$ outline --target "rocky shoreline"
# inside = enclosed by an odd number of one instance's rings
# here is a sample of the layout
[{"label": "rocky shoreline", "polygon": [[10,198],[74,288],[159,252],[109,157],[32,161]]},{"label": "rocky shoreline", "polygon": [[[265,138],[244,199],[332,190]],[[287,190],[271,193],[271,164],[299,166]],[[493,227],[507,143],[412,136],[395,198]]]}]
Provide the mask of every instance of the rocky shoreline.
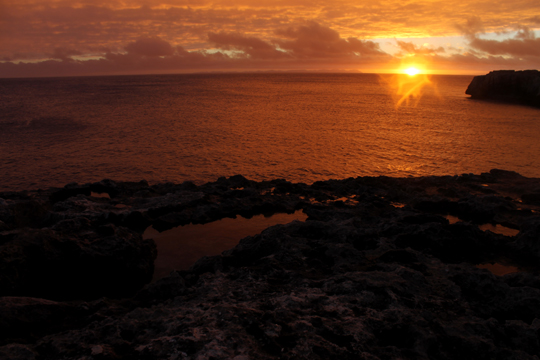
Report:
[{"label": "rocky shoreline", "polygon": [[[539,359],[540,339],[540,180],[501,170],[492,170],[488,174],[410,178],[364,177],[316,182],[310,185],[279,180],[256,182],[237,176],[198,186],[191,183],[153,185],[106,180],[86,185],[70,184],[60,189],[0,193],[0,359],[327,359],[333,357],[343,359]],[[226,217],[292,212],[301,209],[308,215],[307,221],[273,226],[256,235],[242,239],[237,246],[217,256],[202,258],[187,271],[173,271],[169,276],[150,284],[157,248],[152,240],[143,240],[142,233],[150,225],[161,231],[189,223],[206,223]],[[498,276],[478,265],[494,263],[512,266],[520,271]],[[513,237],[478,228],[483,223],[519,230]]]},{"label": "rocky shoreline", "polygon": [[537,70],[516,71],[512,70],[500,70],[491,72],[486,75],[479,76],[475,76],[466,90],[466,94],[471,95],[471,98],[516,103],[540,107],[540,72]]}]

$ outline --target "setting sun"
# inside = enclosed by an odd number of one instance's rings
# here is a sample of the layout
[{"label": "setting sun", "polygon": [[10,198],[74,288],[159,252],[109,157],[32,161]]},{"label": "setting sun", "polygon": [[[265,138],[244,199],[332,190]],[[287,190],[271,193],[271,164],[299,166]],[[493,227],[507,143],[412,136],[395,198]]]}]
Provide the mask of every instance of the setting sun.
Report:
[{"label": "setting sun", "polygon": [[420,73],[420,70],[418,68],[412,67],[410,67],[406,69],[405,68],[404,73],[410,76],[414,76]]}]

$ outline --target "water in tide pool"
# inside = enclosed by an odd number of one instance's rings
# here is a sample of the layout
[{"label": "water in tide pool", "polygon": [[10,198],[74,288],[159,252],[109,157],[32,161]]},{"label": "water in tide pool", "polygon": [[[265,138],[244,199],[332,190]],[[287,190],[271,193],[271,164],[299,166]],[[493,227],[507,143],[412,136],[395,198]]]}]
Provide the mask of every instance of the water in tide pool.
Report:
[{"label": "water in tide pool", "polygon": [[395,77],[368,74],[198,74],[177,75],[33,79],[0,79],[0,191],[45,188],[73,182],[86,183],[108,178],[121,181],[178,182],[190,180],[200,183],[239,173],[253,180],[285,178],[291,181],[310,183],[317,180],[370,175],[406,176],[478,173],[495,168],[513,170],[527,176],[540,177],[540,109],[470,100],[464,93],[472,76],[432,76],[430,85],[421,87],[420,97],[407,98],[398,107],[400,88]]},{"label": "water in tide pool", "polygon": [[280,213],[267,217],[263,215],[256,215],[249,219],[239,216],[235,219],[227,218],[205,224],[190,224],[159,232],[152,227],[147,228],[143,235],[144,239],[153,239],[157,246],[158,252],[155,265],[153,280],[157,280],[167,275],[173,270],[187,270],[201,257],[219,255],[224,251],[232,248],[243,238],[257,235],[270,226],[289,223],[295,220],[305,221],[308,216],[299,210],[291,214]]}]

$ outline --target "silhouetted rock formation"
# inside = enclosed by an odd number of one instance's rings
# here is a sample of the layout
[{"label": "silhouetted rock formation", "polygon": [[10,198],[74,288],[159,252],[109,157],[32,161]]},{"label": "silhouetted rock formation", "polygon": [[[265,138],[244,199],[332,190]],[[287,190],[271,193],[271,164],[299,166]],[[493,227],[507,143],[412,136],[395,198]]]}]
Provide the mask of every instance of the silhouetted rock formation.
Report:
[{"label": "silhouetted rock formation", "polygon": [[[408,178],[366,177],[321,181],[310,185],[279,180],[256,182],[237,176],[198,186],[192,183],[162,184],[103,182],[35,192],[0,193],[0,261],[0,271],[3,281],[0,298],[0,359],[24,360],[73,359],[370,359],[538,359],[540,345],[540,179],[525,178],[514,172],[494,170],[478,175]],[[302,208],[309,220],[270,227],[259,234],[242,239],[238,245],[218,256],[202,258],[187,271],[173,271],[169,276],[143,287],[134,297],[93,299],[90,293],[87,301],[63,301],[72,290],[61,273],[47,280],[49,266],[77,273],[82,285],[92,283],[91,291],[119,296],[125,285],[115,279],[116,293],[101,271],[116,271],[108,265],[102,270],[99,260],[136,263],[153,257],[153,246],[138,240],[145,227],[152,224],[163,229],[192,222],[201,223],[242,214],[248,217],[259,213],[290,212]],[[148,273],[122,267],[127,290],[148,281]],[[476,265],[502,261],[522,271],[498,276]],[[481,230],[478,225],[487,223],[519,230],[510,236]],[[33,291],[43,286],[26,275],[31,273],[52,286],[49,292]],[[80,264],[68,258],[73,254],[84,261]],[[110,197],[98,197],[97,191],[106,192]],[[59,259],[56,265],[48,259]]]},{"label": "silhouetted rock formation", "polygon": [[502,70],[498,71],[493,71],[486,75],[479,76],[475,76],[465,92],[474,99],[486,99],[499,101],[520,103],[540,107],[540,72],[536,70],[517,71],[511,70]]}]

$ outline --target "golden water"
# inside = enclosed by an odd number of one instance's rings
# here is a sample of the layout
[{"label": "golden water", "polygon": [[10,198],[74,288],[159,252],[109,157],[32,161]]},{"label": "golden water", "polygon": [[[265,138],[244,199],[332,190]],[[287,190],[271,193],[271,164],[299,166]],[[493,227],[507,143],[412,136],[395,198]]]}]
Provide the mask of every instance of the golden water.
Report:
[{"label": "golden water", "polygon": [[158,182],[192,180],[198,183],[215,180],[219,177],[240,174],[255,180],[279,178],[303,182],[366,175],[408,176],[477,173],[499,168],[517,171],[527,176],[540,176],[540,109],[470,100],[464,92],[472,76],[431,76],[421,87],[405,82],[401,85],[391,75],[354,74],[201,74],[47,79],[0,79],[0,191],[65,185],[73,181],[81,183],[104,179]]}]

